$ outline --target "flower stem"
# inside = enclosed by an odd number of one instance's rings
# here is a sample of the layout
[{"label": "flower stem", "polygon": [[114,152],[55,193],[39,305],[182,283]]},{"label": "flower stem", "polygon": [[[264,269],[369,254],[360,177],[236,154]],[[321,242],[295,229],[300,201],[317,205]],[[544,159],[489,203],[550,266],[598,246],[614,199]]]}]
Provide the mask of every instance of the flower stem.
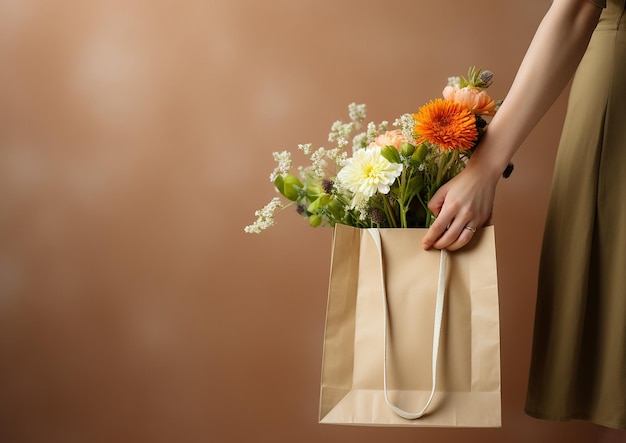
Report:
[{"label": "flower stem", "polygon": [[427,208],[426,222],[425,224],[427,228],[430,228],[436,218],[432,211],[431,211],[428,209]]},{"label": "flower stem", "polygon": [[397,227],[397,223],[393,214],[392,208],[391,208],[388,200],[386,196],[383,196],[383,200],[385,212],[390,223],[391,227],[395,228]]},{"label": "flower stem", "polygon": [[401,225],[402,228],[407,228],[407,208],[406,208],[402,205],[400,205],[400,209]]},{"label": "flower stem", "polygon": [[408,180],[406,174],[407,168],[403,166],[402,172],[399,183],[400,196],[398,200],[399,207],[400,211],[400,216],[401,228],[407,228],[407,216],[406,218],[408,208],[405,204]]}]

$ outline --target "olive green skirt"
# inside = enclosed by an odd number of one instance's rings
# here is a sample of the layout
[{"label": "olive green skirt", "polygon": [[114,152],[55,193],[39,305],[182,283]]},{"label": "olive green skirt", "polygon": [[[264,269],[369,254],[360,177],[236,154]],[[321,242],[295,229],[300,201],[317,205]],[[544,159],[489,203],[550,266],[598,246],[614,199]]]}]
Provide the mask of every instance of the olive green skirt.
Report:
[{"label": "olive green skirt", "polygon": [[609,0],[574,79],[570,94],[567,114],[557,157],[541,259],[531,367],[526,408],[528,414],[538,418],[561,421],[573,419],[587,420],[606,427],[626,429],[626,19],[624,15],[624,0]]}]

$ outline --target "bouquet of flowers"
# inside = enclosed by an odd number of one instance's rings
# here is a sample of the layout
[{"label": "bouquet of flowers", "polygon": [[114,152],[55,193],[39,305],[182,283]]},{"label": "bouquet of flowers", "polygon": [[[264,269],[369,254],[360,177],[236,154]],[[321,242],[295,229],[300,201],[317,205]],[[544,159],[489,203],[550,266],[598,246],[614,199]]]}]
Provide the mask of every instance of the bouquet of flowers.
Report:
[{"label": "bouquet of flowers", "polygon": [[[274,214],[279,209],[294,205],[299,214],[306,218],[311,226],[333,226],[338,223],[361,228],[380,227],[429,227],[435,219],[426,204],[441,186],[460,172],[478,144],[487,126],[486,116],[494,116],[499,105],[486,91],[493,81],[493,74],[489,71],[471,67],[467,77],[450,77],[441,98],[433,100],[419,108],[416,113],[403,115],[395,120],[391,129],[386,121],[376,124],[370,121],[361,132],[366,116],[366,105],[353,103],[348,106],[350,122],[334,122],[328,139],[335,147],[312,149],[312,144],[302,144],[297,147],[311,160],[308,166],[299,166],[293,173],[292,154],[287,151],[272,153],[277,164],[269,178],[283,198],[275,197],[264,207],[256,212],[257,220],[245,228],[245,232],[258,233],[275,224]],[[352,139],[350,154],[346,149]]]}]

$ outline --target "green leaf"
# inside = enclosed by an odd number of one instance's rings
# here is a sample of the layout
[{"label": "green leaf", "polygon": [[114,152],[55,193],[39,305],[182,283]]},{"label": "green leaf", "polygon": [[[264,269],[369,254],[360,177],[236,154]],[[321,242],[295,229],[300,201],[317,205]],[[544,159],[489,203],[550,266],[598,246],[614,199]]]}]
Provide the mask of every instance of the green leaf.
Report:
[{"label": "green leaf", "polygon": [[284,195],[284,181],[282,177],[283,176],[278,175],[274,181],[274,184],[277,189],[280,193]]},{"label": "green leaf", "polygon": [[320,206],[327,206],[333,199],[331,195],[326,194],[322,194],[319,198],[320,202]]},{"label": "green leaf", "polygon": [[327,206],[331,213],[335,219],[340,219],[343,217],[344,213],[344,207],[342,203],[337,199],[332,197],[330,201],[329,201]]},{"label": "green leaf", "polygon": [[417,174],[410,178],[407,187],[409,196],[410,195],[417,195],[424,187],[424,182],[423,178],[421,174]]},{"label": "green leaf", "polygon": [[419,163],[423,161],[425,157],[428,152],[428,147],[426,143],[424,142],[417,146],[414,152],[411,157],[411,159]]}]

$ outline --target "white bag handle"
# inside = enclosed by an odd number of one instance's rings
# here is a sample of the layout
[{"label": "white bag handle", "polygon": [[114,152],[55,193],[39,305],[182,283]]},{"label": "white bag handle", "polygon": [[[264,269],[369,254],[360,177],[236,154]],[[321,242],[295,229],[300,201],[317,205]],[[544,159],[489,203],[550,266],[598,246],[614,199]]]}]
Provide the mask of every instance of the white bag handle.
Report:
[{"label": "white bag handle", "polygon": [[440,267],[436,300],[432,353],[432,387],[429,399],[424,407],[421,411],[414,413],[408,412],[398,407],[391,402],[388,395],[387,382],[387,345],[388,313],[386,287],[384,277],[382,248],[382,244],[380,234],[377,228],[370,228],[368,231],[372,237],[378,249],[380,260],[380,269],[384,310],[384,314],[383,377],[384,398],[387,404],[396,414],[403,418],[411,420],[418,419],[424,415],[432,402],[435,393],[436,385],[437,368],[438,352],[440,339],[444,300],[446,285],[447,263],[447,251],[443,248],[440,253]]}]

